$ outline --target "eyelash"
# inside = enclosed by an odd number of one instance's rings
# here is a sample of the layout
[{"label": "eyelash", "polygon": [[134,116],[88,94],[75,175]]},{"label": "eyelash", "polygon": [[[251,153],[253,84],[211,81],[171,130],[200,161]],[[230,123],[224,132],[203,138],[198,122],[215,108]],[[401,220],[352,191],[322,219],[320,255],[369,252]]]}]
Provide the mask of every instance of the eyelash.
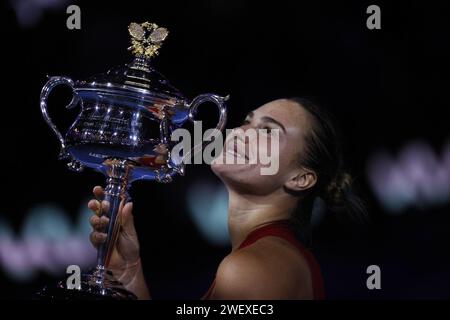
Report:
[{"label": "eyelash", "polygon": [[[260,129],[266,129],[268,134],[270,134],[272,129],[273,128],[270,128],[266,126],[267,127],[263,127]],[[250,124],[250,121],[246,120],[245,119],[242,123],[242,125]]]}]

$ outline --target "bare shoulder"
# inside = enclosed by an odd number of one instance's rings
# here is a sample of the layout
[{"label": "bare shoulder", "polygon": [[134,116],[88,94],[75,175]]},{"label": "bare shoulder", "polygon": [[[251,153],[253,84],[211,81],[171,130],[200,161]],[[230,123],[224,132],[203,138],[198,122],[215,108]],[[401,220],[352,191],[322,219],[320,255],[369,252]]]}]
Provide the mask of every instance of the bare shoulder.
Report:
[{"label": "bare shoulder", "polygon": [[281,238],[269,236],[259,240],[252,245],[229,254],[220,264],[216,276],[216,282],[212,298],[215,299],[308,299],[312,298],[312,281],[307,261],[293,245]]}]

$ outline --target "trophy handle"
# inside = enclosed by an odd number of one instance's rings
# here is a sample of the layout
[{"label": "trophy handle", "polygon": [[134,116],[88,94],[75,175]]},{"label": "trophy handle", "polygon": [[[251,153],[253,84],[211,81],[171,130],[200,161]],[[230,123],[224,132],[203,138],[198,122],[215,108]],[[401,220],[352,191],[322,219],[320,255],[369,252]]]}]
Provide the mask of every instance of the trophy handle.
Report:
[{"label": "trophy handle", "polygon": [[[60,142],[61,148],[59,155],[59,159],[64,159],[71,158],[70,154],[66,150],[66,146],[65,141],[63,137],[60,132],[52,121],[49,115],[47,105],[47,101],[50,94],[54,87],[59,85],[64,84],[70,87],[73,92],[73,96],[71,102],[65,108],[70,109],[74,107],[81,101],[80,98],[74,89],[74,84],[73,80],[67,77],[61,76],[54,76],[56,77],[51,77],[42,89],[40,97],[40,106],[43,117],[46,122],[55,134]],[[73,170],[80,166],[76,161],[72,161],[69,166],[73,165]]]},{"label": "trophy handle", "polygon": [[193,99],[189,106],[189,118],[191,122],[194,122],[198,107],[205,102],[210,102],[214,103],[217,107],[219,112],[219,120],[214,130],[208,135],[200,142],[193,146],[189,152],[184,155],[182,159],[183,165],[187,159],[201,151],[205,143],[207,143],[203,141],[209,141],[212,137],[216,135],[218,131],[222,131],[224,128],[227,120],[227,116],[226,101],[229,100],[229,95],[223,97],[213,94],[207,93],[209,94],[202,94],[198,96]]},{"label": "trophy handle", "polygon": [[67,77],[51,77],[42,89],[41,94],[40,102],[42,115],[50,128],[52,129],[58,139],[61,146],[61,150],[59,153],[59,159],[70,159],[71,161],[67,164],[69,168],[74,171],[79,172],[83,170],[83,165],[72,157],[66,150],[66,143],[63,137],[56,126],[53,122],[48,113],[47,104],[48,97],[53,88],[61,84],[64,84],[68,86],[72,89],[72,100],[65,108],[70,109],[74,107],[80,102],[82,103],[81,99],[75,91],[74,84],[73,80]]}]

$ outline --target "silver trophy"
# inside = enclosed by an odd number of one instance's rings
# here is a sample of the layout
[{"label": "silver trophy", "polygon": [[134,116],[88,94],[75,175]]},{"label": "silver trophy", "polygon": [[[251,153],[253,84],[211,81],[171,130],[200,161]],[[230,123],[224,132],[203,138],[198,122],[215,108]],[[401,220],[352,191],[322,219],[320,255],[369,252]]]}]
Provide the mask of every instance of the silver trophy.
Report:
[{"label": "silver trophy", "polygon": [[[173,130],[180,127],[188,121],[194,121],[198,106],[205,102],[215,103],[219,111],[219,119],[216,129],[222,131],[226,122],[227,113],[225,103],[228,97],[223,97],[213,94],[202,94],[191,100],[186,98],[162,75],[153,68],[151,61],[168,35],[168,30],[153,23],[146,22],[141,24],[131,23],[128,29],[131,39],[130,51],[135,55],[131,63],[110,69],[105,73],[80,81],[76,81],[64,76],[51,77],[42,89],[40,100],[40,107],[44,118],[61,143],[60,159],[68,160],[68,167],[78,173],[89,167],[102,173],[107,177],[104,200],[109,201],[107,238],[103,245],[98,248],[97,263],[94,272],[82,276],[81,289],[67,289],[64,281],[59,282],[55,287],[46,287],[38,296],[45,298],[117,298],[132,299],[136,297],[122,287],[108,268],[109,261],[119,229],[118,216],[120,208],[129,199],[128,190],[133,181],[141,179],[168,183],[177,174],[184,175],[185,160],[202,149],[202,143],[196,145],[182,157],[171,154],[172,143],[170,137]],[[68,85],[73,91],[73,99],[66,108],[80,107],[80,113],[65,135],[61,134],[50,118],[47,107],[47,101],[50,93],[58,85]],[[208,141],[210,136],[203,140]]]}]

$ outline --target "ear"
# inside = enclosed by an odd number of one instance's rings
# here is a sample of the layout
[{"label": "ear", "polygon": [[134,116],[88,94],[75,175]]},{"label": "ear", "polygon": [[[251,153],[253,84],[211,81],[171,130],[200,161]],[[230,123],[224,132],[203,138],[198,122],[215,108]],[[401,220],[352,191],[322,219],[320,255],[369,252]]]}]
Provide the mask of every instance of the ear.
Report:
[{"label": "ear", "polygon": [[303,169],[298,172],[290,179],[285,183],[285,187],[290,190],[295,192],[298,191],[303,191],[308,189],[312,187],[316,184],[317,180],[317,176],[315,172],[310,170],[304,169]]}]

